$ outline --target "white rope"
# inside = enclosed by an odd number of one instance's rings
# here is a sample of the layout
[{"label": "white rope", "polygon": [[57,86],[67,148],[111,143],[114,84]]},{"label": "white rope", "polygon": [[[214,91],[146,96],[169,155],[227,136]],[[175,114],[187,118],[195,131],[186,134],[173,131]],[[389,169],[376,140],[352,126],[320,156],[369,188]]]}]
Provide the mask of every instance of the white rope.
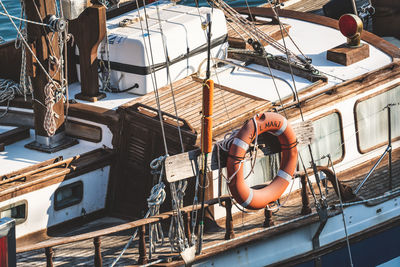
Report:
[{"label": "white rope", "polygon": [[[27,70],[26,72],[27,67],[26,62],[27,64],[26,57],[26,52],[25,47],[22,47],[22,42],[21,37],[17,34],[14,46],[15,46],[16,49],[21,49],[21,61],[20,82],[20,86],[23,92],[25,102],[26,100],[26,94],[28,93],[32,93],[33,91],[31,80],[31,79],[27,74]],[[23,21],[20,21],[19,28],[20,32],[22,33],[22,37],[23,39],[27,39],[27,24],[23,25]],[[24,17],[25,13],[25,2],[21,0],[21,12],[19,16]]]},{"label": "white rope", "polygon": [[47,83],[44,89],[46,111],[43,124],[44,129],[48,135],[49,136],[53,136],[57,130],[57,126],[56,117],[58,120],[59,116],[54,110],[55,98],[55,92],[59,89],[52,84],[51,82]]},{"label": "white rope", "polygon": [[[111,91],[111,86],[110,82],[111,78],[111,69],[109,51],[109,45],[108,30],[107,28],[104,42],[102,42],[101,49],[100,53],[101,55],[99,62],[100,67],[101,71],[99,74],[101,83],[101,90],[104,91]],[[107,67],[103,59],[103,55],[105,55],[107,63]],[[117,85],[119,84],[118,82]]]},{"label": "white rope", "polygon": [[289,198],[292,192],[294,183],[295,183],[295,177],[294,179],[293,177],[292,182],[289,192],[286,197],[283,203],[282,204],[278,203],[276,207],[270,208],[268,204],[266,208],[266,209],[270,211],[275,212],[279,211],[280,208],[285,206],[285,205]]},{"label": "white rope", "polygon": [[[164,201],[166,197],[166,193],[164,189],[165,187],[164,183],[160,182],[154,186],[151,190],[150,197],[147,199],[150,216],[154,216],[159,214],[160,206]],[[149,258],[151,259],[153,254],[156,250],[156,246],[162,246],[164,242],[164,236],[160,222],[157,223],[149,224],[149,241],[150,245],[149,252]]]},{"label": "white rope", "polygon": [[16,95],[23,95],[23,91],[21,89],[20,85],[11,80],[7,79],[1,79],[0,77],[0,103],[6,102],[7,100],[7,107],[4,112],[0,115],[0,118],[5,116],[8,112],[9,106],[10,101],[14,99]]},{"label": "white rope", "polygon": [[[252,156],[251,157],[251,168],[247,175],[246,175],[244,179],[247,179],[250,175],[250,174],[254,172],[255,163],[257,158],[257,153],[258,135],[258,129],[256,120],[256,116],[255,115],[252,119],[255,129],[255,139]],[[229,133],[227,133],[222,141],[216,143],[218,148],[224,150],[225,152],[229,152],[229,150],[232,144],[234,139],[239,131],[239,129],[237,129]],[[229,184],[239,171],[241,168],[245,160],[244,159],[239,162],[239,167],[230,177],[226,178],[225,178],[227,183]],[[220,160],[219,157],[218,160]]]},{"label": "white rope", "polygon": [[[284,53],[287,49],[277,41],[273,38],[258,28],[251,22],[244,18],[235,10],[224,2],[220,0],[212,0],[214,4],[222,10],[226,16],[239,26],[241,27],[243,32],[247,33],[254,41],[263,40],[278,50]],[[306,60],[301,58],[295,54],[291,51],[287,52],[294,61],[300,63],[298,64],[305,65]]]}]

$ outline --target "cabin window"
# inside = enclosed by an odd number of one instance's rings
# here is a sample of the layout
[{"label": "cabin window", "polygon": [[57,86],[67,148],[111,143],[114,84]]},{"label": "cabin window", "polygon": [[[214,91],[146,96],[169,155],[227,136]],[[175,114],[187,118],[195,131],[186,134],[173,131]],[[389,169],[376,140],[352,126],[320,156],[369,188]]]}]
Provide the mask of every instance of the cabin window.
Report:
[{"label": "cabin window", "polygon": [[397,86],[375,95],[362,99],[356,103],[355,109],[358,144],[360,153],[365,153],[380,146],[387,145],[388,141],[388,111],[385,107],[389,104],[395,104],[391,108],[391,133],[392,141],[398,140],[400,136],[400,107],[398,103],[400,99],[400,87],[398,84]]},{"label": "cabin window", "polygon": [[56,190],[54,200],[54,209],[56,210],[60,210],[77,204],[81,202],[83,197],[83,183],[80,181],[73,183],[62,187]]},{"label": "cabin window", "polygon": [[[313,119],[314,137],[311,147],[313,158],[317,166],[328,166],[328,158],[326,157],[322,159],[323,156],[330,154],[331,158],[333,162],[337,162],[341,160],[344,155],[343,136],[342,137],[341,118],[339,112],[334,111],[328,114],[325,114],[315,119]],[[298,150],[301,155],[303,161],[306,168],[311,168],[311,159],[309,151],[308,146],[299,146]]]},{"label": "cabin window", "polygon": [[11,218],[15,219],[16,223],[17,224],[24,223],[22,222],[26,221],[27,215],[27,202],[25,201],[19,201],[21,202],[14,203],[10,205],[0,208],[0,218],[8,217]]},{"label": "cabin window", "polygon": [[[246,179],[246,184],[250,187],[262,184],[272,180],[276,175],[279,169],[279,153],[274,154],[266,156],[261,153],[258,153],[256,161],[254,167],[253,172],[251,172],[252,168],[252,161],[248,160],[244,162],[244,167],[243,172]],[[230,194],[227,184],[225,179],[223,179],[222,184],[222,189],[221,191],[222,195],[226,194]],[[227,177],[226,167],[222,172],[223,176]]]}]

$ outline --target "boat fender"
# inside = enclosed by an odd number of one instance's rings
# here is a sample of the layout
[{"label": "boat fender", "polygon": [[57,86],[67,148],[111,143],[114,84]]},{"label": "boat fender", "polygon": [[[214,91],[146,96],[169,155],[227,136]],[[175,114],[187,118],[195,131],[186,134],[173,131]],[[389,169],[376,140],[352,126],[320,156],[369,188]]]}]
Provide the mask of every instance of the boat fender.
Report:
[{"label": "boat fender", "polygon": [[[270,203],[277,200],[284,192],[292,179],[297,163],[297,142],[295,134],[291,126],[283,116],[277,113],[267,112],[255,116],[252,120],[247,121],[235,137],[230,148],[227,163],[228,184],[231,193],[233,197],[239,204],[245,208],[254,210],[264,208]],[[282,151],[280,168],[276,176],[270,184],[260,189],[251,189],[245,182],[243,168],[243,160],[251,142],[260,134],[268,132],[278,137]]]}]

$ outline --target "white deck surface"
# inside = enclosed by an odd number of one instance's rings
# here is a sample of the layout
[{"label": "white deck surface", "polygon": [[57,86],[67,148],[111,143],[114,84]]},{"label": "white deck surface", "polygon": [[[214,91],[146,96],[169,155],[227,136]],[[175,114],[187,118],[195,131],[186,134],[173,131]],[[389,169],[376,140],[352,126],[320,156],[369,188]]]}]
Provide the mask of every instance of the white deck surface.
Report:
[{"label": "white deck surface", "polygon": [[[79,140],[79,144],[63,150],[51,154],[29,149],[28,149],[23,146],[33,141],[35,134],[33,128],[30,132],[30,138],[22,140],[11,145],[5,147],[5,151],[0,152],[0,175],[4,175],[11,172],[16,171],[22,168],[42,162],[46,160],[60,156],[63,156],[65,159],[102,147],[102,143],[94,143],[82,140]],[[3,127],[1,125],[0,132]]]}]

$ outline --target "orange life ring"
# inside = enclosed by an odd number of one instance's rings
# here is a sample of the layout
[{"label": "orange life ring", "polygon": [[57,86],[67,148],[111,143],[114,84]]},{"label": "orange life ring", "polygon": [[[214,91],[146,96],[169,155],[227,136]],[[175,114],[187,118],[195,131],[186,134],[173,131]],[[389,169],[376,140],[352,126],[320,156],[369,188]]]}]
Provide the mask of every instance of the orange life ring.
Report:
[{"label": "orange life ring", "polygon": [[[229,155],[227,161],[227,173],[230,180],[228,183],[230,191],[234,199],[242,206],[249,209],[258,209],[265,208],[269,203],[277,200],[284,192],[292,178],[297,164],[297,142],[295,134],[292,128],[284,117],[279,114],[270,112],[267,112],[260,115],[256,115],[253,120],[248,120],[235,137],[229,150]],[[250,144],[255,139],[256,134],[268,132],[277,136],[282,148],[282,152],[280,169],[272,182],[267,186],[261,189],[252,189],[248,187],[244,180],[243,167],[243,160]]]}]

